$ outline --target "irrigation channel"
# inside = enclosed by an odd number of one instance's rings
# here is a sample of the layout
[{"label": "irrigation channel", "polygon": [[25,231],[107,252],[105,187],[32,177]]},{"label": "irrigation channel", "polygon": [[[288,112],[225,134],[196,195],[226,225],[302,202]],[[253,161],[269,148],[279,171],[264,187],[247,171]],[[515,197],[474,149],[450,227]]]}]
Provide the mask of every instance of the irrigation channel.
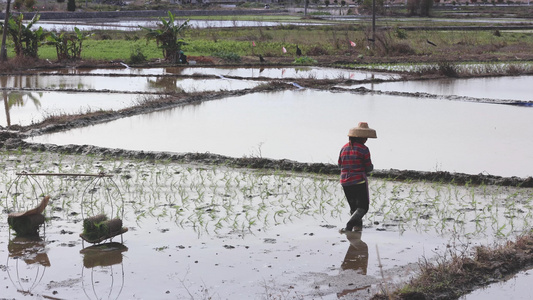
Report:
[{"label": "irrigation channel", "polygon": [[[137,70],[125,69],[19,75],[24,79],[4,78],[3,89],[17,100],[0,120],[2,124],[20,122],[22,126],[41,121],[48,114],[69,114],[88,109],[118,110],[144,100],[133,98],[198,89],[215,93],[222,88],[240,92],[223,98],[109,120],[60,132],[33,135],[25,140],[35,145],[44,144],[49,151],[11,150],[2,152],[0,163],[5,170],[0,176],[3,212],[11,212],[15,195],[19,206],[32,207],[36,200],[29,197],[36,185],[26,180],[16,195],[7,191],[20,170],[42,173],[111,173],[121,195],[113,204],[125,209],[121,217],[129,231],[104,250],[89,252],[79,236],[82,230],[81,200],[89,182],[70,176],[37,178],[41,192],[52,196],[45,213],[48,219],[36,240],[25,242],[8,229],[5,213],[0,218],[0,262],[0,283],[6,287],[1,297],[16,298],[52,297],[62,299],[279,299],[364,299],[381,290],[391,289],[417,273],[419,259],[439,260],[453,252],[470,252],[475,246],[502,243],[531,229],[533,197],[532,188],[378,179],[370,179],[371,205],[362,234],[339,235],[338,231],[349,216],[337,175],[302,174],[289,171],[241,169],[169,159],[104,158],[91,150],[193,153],[214,153],[233,157],[268,158],[334,164],[339,148],[345,143],[347,130],[363,119],[378,131],[378,139],[368,141],[376,168],[442,171],[524,177],[533,176],[533,150],[533,109],[524,93],[507,87],[532,77],[508,77],[407,82],[398,83],[399,75],[358,71],[312,68],[279,70],[198,68]],[[324,89],[302,88],[298,82],[307,78],[358,78],[347,84]],[[250,92],[251,86],[269,84],[280,72],[292,88],[267,92]],[[514,287],[513,296],[529,295],[528,286]],[[152,83],[176,73],[162,88]],[[366,79],[379,76],[385,82],[370,85]],[[64,103],[42,109],[62,95]],[[95,197],[96,204],[106,208],[105,197]],[[69,148],[82,150],[71,154],[56,150]],[[508,89],[505,97],[498,96],[499,89]],[[239,82],[228,86],[224,81]]]}]

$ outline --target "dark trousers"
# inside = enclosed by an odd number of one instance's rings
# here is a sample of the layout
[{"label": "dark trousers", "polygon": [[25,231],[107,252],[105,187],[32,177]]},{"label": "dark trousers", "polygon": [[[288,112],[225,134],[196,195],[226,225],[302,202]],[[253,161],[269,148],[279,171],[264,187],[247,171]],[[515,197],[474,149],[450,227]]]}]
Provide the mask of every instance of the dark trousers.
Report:
[{"label": "dark trousers", "polygon": [[350,232],[354,227],[358,228],[355,230],[362,230],[363,223],[362,219],[368,211],[369,207],[369,199],[368,186],[366,182],[362,184],[358,184],[347,186],[343,186],[344,191],[350,207],[350,211],[351,217],[346,225],[345,230]]},{"label": "dark trousers", "polygon": [[369,199],[368,184],[366,181],[365,183],[346,186],[342,186],[350,208],[350,216],[359,208],[363,209],[368,211],[369,207]]}]

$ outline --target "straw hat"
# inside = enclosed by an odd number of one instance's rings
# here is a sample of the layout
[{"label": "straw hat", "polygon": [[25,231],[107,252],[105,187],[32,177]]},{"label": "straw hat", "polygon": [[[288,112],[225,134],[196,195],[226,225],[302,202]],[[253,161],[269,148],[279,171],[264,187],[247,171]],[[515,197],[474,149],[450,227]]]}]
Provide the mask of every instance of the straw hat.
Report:
[{"label": "straw hat", "polygon": [[377,138],[376,131],[373,129],[369,128],[367,123],[365,122],[360,122],[357,127],[351,128],[349,131],[348,135],[349,137],[370,138]]}]

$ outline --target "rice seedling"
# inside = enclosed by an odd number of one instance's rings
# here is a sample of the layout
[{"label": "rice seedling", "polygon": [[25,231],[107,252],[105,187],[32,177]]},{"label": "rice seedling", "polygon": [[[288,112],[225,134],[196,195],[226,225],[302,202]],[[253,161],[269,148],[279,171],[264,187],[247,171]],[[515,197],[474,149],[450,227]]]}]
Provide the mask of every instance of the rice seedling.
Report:
[{"label": "rice seedling", "polygon": [[[113,209],[115,217],[117,211],[124,209],[124,222],[133,221],[139,226],[147,226],[150,219],[171,223],[180,228],[189,228],[200,234],[223,231],[240,230],[244,235],[258,229],[268,231],[271,227],[293,222],[301,218],[313,218],[341,226],[347,217],[347,204],[336,176],[301,174],[287,171],[234,169],[218,166],[195,166],[168,161],[152,162],[140,160],[136,161],[99,160],[90,156],[39,154],[17,150],[15,159],[5,152],[0,157],[0,165],[6,166],[6,171],[0,177],[0,181],[5,187],[12,182],[14,172],[28,168],[36,172],[83,172],[117,171],[116,182],[124,198],[123,204],[110,206],[96,199],[93,204],[96,211]],[[395,228],[401,232],[408,230],[433,233],[443,236],[459,233],[468,237],[492,235],[502,238],[526,229],[530,222],[533,193],[527,189],[469,185],[463,186],[452,183],[432,183],[416,181],[405,182],[372,178],[369,183],[371,206],[365,218],[365,225],[384,229]],[[53,207],[58,207],[66,214],[80,210],[80,198],[87,183],[84,179],[60,178],[51,177],[42,181],[44,191],[51,194]],[[16,203],[29,201],[23,194],[11,195],[2,194],[4,210]],[[99,187],[96,192],[105,192],[104,187]],[[45,158],[51,155],[55,158]],[[22,182],[29,187],[28,182]]]}]

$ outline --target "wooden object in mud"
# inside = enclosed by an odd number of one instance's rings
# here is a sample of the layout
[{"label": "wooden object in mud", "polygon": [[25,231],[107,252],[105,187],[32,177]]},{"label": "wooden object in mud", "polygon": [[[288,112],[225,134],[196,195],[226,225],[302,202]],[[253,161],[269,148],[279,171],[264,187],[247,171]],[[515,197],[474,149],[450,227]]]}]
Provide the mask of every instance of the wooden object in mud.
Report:
[{"label": "wooden object in mud", "polygon": [[12,213],[8,214],[8,223],[13,230],[15,231],[17,236],[33,236],[38,235],[39,226],[45,223],[45,217],[42,213],[48,204],[50,199],[50,196],[44,196],[39,205],[33,209],[21,212]]},{"label": "wooden object in mud", "polygon": [[8,216],[8,223],[13,230],[15,231],[17,236],[34,236],[38,235],[38,231],[40,226],[44,223],[45,219],[44,215],[40,214],[33,214],[26,216],[14,217]]}]

